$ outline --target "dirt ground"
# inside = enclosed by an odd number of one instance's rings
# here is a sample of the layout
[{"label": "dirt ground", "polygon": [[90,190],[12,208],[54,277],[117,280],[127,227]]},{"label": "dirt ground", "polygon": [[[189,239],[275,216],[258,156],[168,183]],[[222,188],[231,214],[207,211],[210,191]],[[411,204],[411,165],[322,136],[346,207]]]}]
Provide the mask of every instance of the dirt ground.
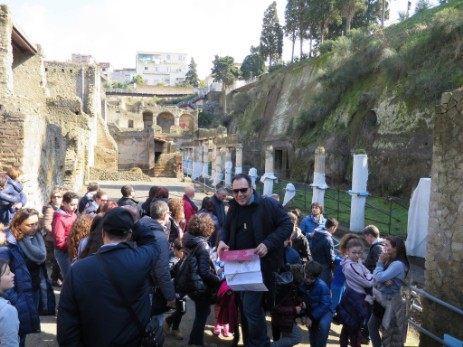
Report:
[{"label": "dirt ground", "polygon": [[[146,198],[149,188],[153,185],[164,186],[168,188],[171,196],[175,196],[182,197],[184,187],[192,184],[189,182],[183,182],[175,178],[157,178],[150,182],[130,182],[135,188],[137,200],[143,202]],[[56,339],[56,317],[41,317],[42,333],[28,335],[26,343],[26,347],[53,347],[58,346]],[[174,347],[187,346],[188,338],[194,318],[194,303],[188,300],[187,305],[187,312],[183,318],[180,326],[180,330],[184,336],[184,340],[179,341],[170,336],[166,337],[165,347]],[[205,345],[209,347],[224,346],[229,346],[233,337],[213,336],[214,320],[212,312],[207,322],[205,329]],[[412,268],[410,274],[411,283],[423,288],[424,280],[424,268],[422,260],[418,259],[412,259]],[[100,183],[103,190],[108,193],[109,197],[115,201],[121,197],[120,187],[129,182],[122,182],[106,181]],[[340,326],[332,324],[328,344],[329,347],[339,346],[339,336],[341,328]],[[418,335],[414,330],[410,330],[406,345],[407,347],[418,346],[420,341]],[[296,346],[309,346],[309,342],[307,329],[301,326],[303,342]],[[198,186],[195,201],[199,204],[205,195]],[[55,288],[55,293],[58,303],[60,291],[59,288]],[[268,333],[271,334],[270,326],[268,325]],[[268,324],[271,318],[267,317]]]}]

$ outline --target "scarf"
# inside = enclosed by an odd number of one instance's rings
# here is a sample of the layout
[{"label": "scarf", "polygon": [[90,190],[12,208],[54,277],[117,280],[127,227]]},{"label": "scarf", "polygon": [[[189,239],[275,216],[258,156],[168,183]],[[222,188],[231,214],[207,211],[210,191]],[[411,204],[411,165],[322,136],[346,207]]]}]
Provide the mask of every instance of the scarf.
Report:
[{"label": "scarf", "polygon": [[323,215],[321,214],[320,213],[319,217],[316,217],[312,215],[310,215],[311,220],[316,224],[320,225],[323,219]]},{"label": "scarf", "polygon": [[38,232],[34,235],[30,236],[26,236],[20,241],[18,243],[21,249],[29,260],[39,265],[45,262],[46,256],[46,250],[44,241],[42,236]]}]

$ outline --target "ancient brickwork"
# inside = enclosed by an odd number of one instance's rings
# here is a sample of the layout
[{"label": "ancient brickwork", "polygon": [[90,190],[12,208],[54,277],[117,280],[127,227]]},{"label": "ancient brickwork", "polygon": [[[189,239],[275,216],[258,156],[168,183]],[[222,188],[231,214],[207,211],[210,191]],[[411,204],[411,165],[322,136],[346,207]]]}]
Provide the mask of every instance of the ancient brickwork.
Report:
[{"label": "ancient brickwork", "polygon": [[4,5],[0,5],[0,75],[3,78],[0,78],[0,95],[11,95],[13,91],[13,73],[11,68],[13,61],[13,49],[11,43],[12,28],[12,24],[10,14],[8,7]]},{"label": "ancient brickwork", "polygon": [[[463,159],[462,151],[463,145],[463,88],[450,93],[443,93],[441,105],[436,108],[432,171],[432,188],[429,223],[429,233],[427,247],[425,281],[425,290],[443,300],[462,309],[463,297],[463,277],[461,272],[463,268]],[[463,317],[451,311],[429,301],[424,301],[423,323],[426,328],[441,337],[446,333],[463,340]],[[439,346],[426,336],[422,336],[420,346]]]}]

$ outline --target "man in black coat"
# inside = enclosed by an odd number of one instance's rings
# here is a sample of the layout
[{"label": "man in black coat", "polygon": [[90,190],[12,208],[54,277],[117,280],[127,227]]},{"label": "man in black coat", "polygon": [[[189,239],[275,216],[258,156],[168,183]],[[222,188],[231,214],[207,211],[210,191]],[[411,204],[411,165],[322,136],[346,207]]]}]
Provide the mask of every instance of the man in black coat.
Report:
[{"label": "man in black coat", "polygon": [[[280,204],[270,197],[263,197],[253,190],[250,177],[245,174],[237,174],[232,180],[232,189],[234,200],[230,201],[230,205],[218,247],[218,253],[228,250],[255,249],[255,253],[261,257],[261,266],[264,283],[270,291],[273,287],[272,280],[272,272],[277,271],[284,265],[284,241],[290,237],[293,225],[288,215]],[[240,291],[243,331],[243,338],[247,347],[263,347],[270,346],[270,340],[267,333],[264,304],[264,292]],[[269,299],[273,296],[270,292]]]},{"label": "man in black coat", "polygon": [[[89,347],[122,346],[140,346],[140,332],[136,324],[132,319],[122,299],[112,284],[105,268],[101,265],[96,256],[91,256],[77,261],[71,268],[62,287],[57,319],[57,339],[60,346],[85,346]],[[159,248],[156,244],[153,233],[149,230],[140,230],[132,234],[131,229],[134,223],[133,216],[127,208],[119,207],[108,211],[104,217],[102,228],[103,245],[97,253],[103,257],[112,273],[113,277],[124,292],[143,327],[147,326],[150,318],[150,303],[149,296],[150,288],[148,280],[150,272],[159,256]],[[131,237],[137,244],[136,249],[129,241]]]}]

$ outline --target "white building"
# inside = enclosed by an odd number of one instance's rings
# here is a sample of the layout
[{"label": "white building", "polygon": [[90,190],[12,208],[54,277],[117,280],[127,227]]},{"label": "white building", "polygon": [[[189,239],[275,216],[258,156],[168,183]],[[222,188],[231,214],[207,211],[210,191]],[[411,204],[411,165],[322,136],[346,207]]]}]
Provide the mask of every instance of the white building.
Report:
[{"label": "white building", "polygon": [[136,74],[141,76],[147,85],[154,85],[163,84],[169,86],[174,86],[179,83],[183,83],[185,81],[185,77],[188,70],[187,53],[163,52],[150,52],[144,51],[142,52],[137,52],[136,61]]},{"label": "white building", "polygon": [[123,84],[129,84],[137,74],[137,73],[135,68],[124,68],[122,69],[116,69],[111,73],[110,78],[112,82],[119,82]]}]

